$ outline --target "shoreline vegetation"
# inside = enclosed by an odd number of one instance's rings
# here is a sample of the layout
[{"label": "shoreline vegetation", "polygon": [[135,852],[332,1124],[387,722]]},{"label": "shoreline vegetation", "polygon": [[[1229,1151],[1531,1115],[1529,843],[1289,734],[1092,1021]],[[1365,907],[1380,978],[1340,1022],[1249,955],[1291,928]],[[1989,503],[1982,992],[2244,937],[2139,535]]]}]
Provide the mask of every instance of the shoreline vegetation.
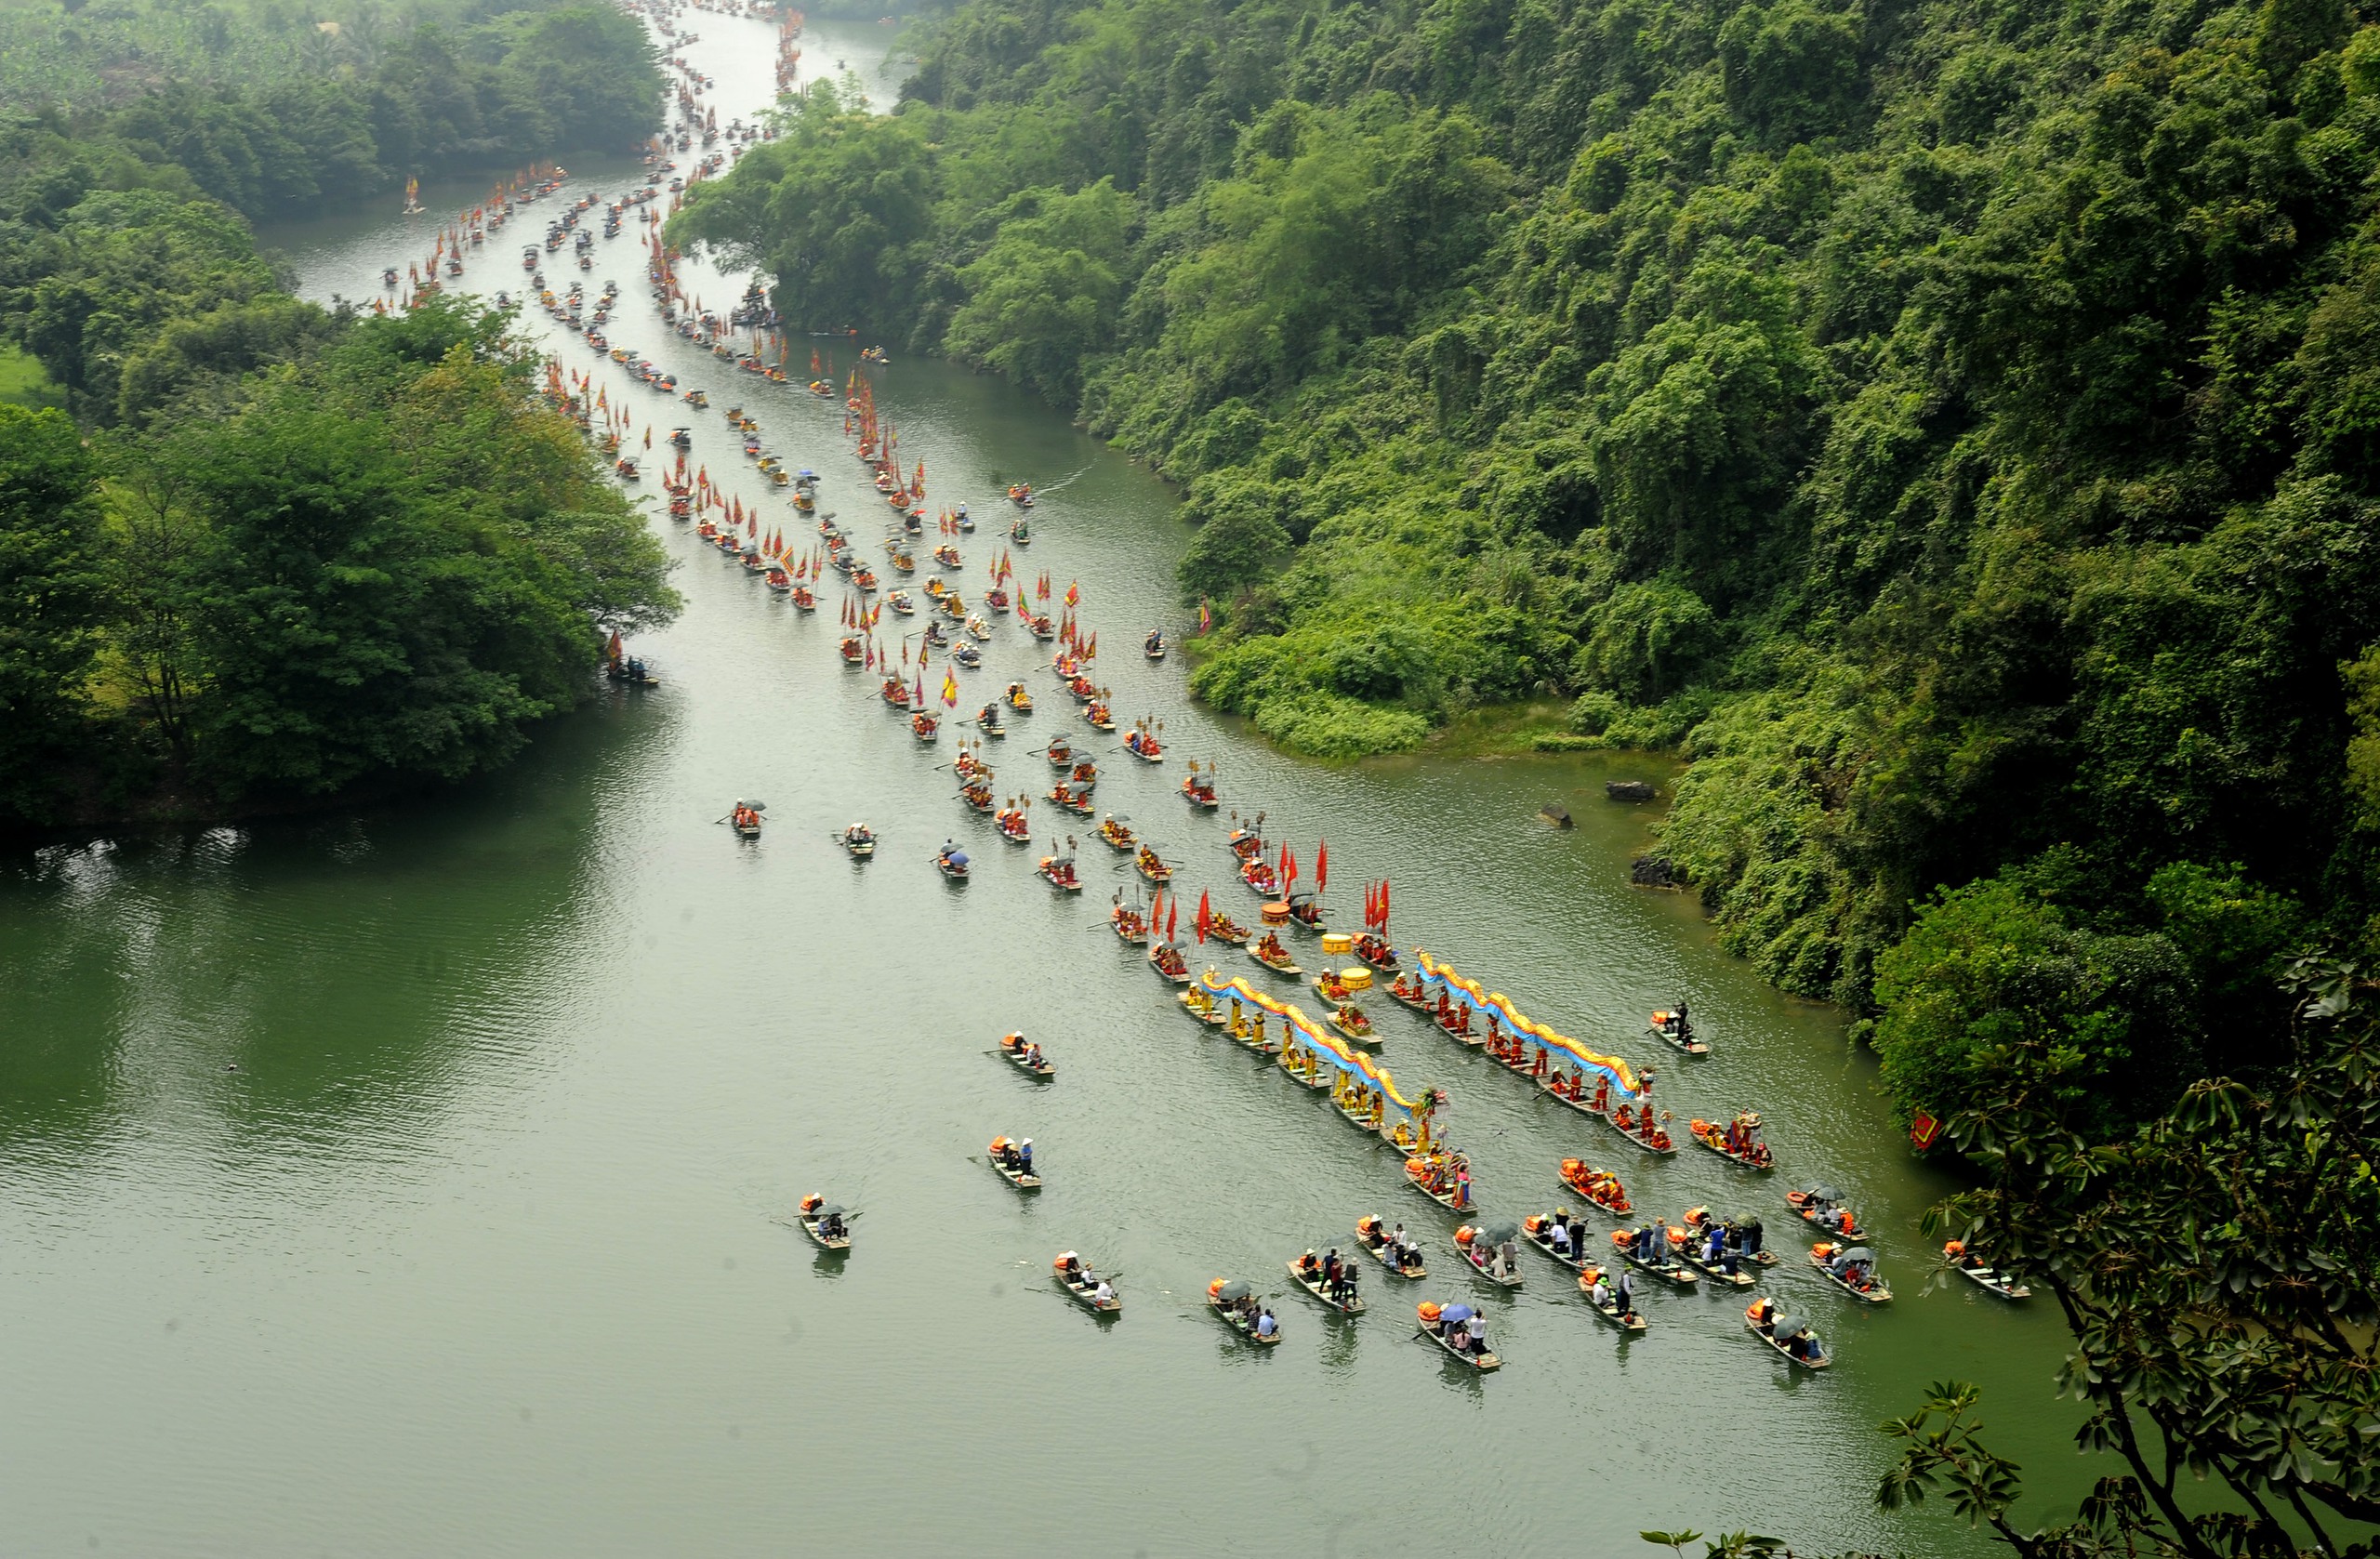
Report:
[{"label": "shoreline vegetation", "polygon": [[2196,1068],[2241,1064],[2288,1010],[2271,981],[2292,949],[2372,946],[2380,818],[2380,257],[2369,170],[2380,152],[2380,31],[2345,5],[2240,4],[2050,11],[1978,0],[1579,0],[1355,6],[970,0],[929,31],[896,112],[859,113],[825,89],[789,105],[780,138],[693,192],[668,235],[769,272],[788,320],[843,322],[1010,377],[1185,487],[1183,600],[1216,619],[1192,658],[1193,691],[1283,746],[1334,760],[1451,745],[1488,710],[1562,705],[1532,746],[1667,751],[1684,761],[1657,852],[1764,977],[1861,1014],[1905,1119],[1955,1107],[2010,1008],[2026,1033],[2085,1019],[2110,1123],[2153,1115]]},{"label": "shoreline vegetation", "polygon": [[[299,300],[255,245],[248,223],[400,189],[408,174],[453,175],[585,149],[630,152],[660,126],[663,79],[642,25],[608,4],[450,5],[419,8],[402,35],[369,4],[326,31],[270,5],[181,9],[103,2],[74,13],[0,8],[0,42],[52,33],[78,64],[28,74],[23,56],[0,47],[11,112],[0,150],[0,830],[128,821],[215,821],[456,779],[507,760],[533,724],[591,695],[606,634],[656,625],[677,610],[664,551],[574,428],[536,395],[536,363],[482,305],[439,298],[390,318]],[[109,87],[76,102],[25,94],[74,89],[85,66]]]},{"label": "shoreline vegetation", "polygon": [[[2020,1555],[2161,1552],[2202,1559],[2354,1552],[2326,1528],[2380,1520],[2370,1354],[2380,1235],[2370,1210],[2380,800],[2380,16],[2342,0],[2044,7],[1997,0],[967,0],[929,34],[894,114],[851,112],[830,89],[791,105],[778,139],[692,193],[668,236],[768,272],[788,322],[847,325],[1008,376],[1186,488],[1182,600],[1216,625],[1192,658],[1192,690],[1284,746],[1327,759],[1516,743],[1666,749],[1681,760],[1652,860],[1699,895],[1723,944],[1786,991],[1844,1004],[1918,1145],[1957,1156],[1975,1188],[1928,1216],[1927,1234],[2055,1304],[2074,1341],[2061,1384],[2091,1408],[2081,1444],[2118,1464],[2069,1523],[2027,1533],[2008,1519],[2022,1482],[1981,1435],[1974,1387],[1943,1380],[1887,1432],[1902,1450],[1876,1490],[1887,1507],[1939,1497]],[[1647,1532],[1647,1541],[1723,1559],[1784,1552],[1774,1538]],[[1560,730],[1489,710],[1560,704]],[[2181,1505],[2184,1469],[2217,1488]]]}]

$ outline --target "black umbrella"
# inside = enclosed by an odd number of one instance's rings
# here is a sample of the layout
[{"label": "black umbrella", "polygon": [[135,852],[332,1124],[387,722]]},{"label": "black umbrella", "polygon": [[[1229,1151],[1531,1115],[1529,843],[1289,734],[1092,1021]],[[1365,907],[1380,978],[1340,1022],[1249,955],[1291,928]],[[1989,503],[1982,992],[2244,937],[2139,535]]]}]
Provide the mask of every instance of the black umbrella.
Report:
[{"label": "black umbrella", "polygon": [[1224,1284],[1215,1293],[1215,1298],[1221,1302],[1235,1302],[1249,1296],[1251,1290],[1249,1284],[1240,1280],[1233,1280]]},{"label": "black umbrella", "polygon": [[1784,1343],[1806,1333],[1808,1329],[1807,1322],[1799,1318],[1779,1319],[1773,1328],[1772,1336],[1777,1342]]},{"label": "black umbrella", "polygon": [[1843,1196],[1837,1189],[1823,1183],[1814,1182],[1801,1188],[1802,1195],[1806,1198],[1829,1202],[1839,1202]]},{"label": "black umbrella", "polygon": [[1851,1249],[1841,1253],[1841,1259],[1846,1262],[1864,1262],[1871,1263],[1875,1261],[1875,1254],[1871,1249],[1864,1247]]},{"label": "black umbrella", "polygon": [[1508,1222],[1483,1230],[1481,1235],[1489,1245],[1499,1246],[1518,1239],[1519,1232],[1518,1226]]},{"label": "black umbrella", "polygon": [[847,1209],[840,1204],[825,1203],[813,1210],[813,1217],[821,1221],[829,1217],[842,1217],[846,1215]]}]

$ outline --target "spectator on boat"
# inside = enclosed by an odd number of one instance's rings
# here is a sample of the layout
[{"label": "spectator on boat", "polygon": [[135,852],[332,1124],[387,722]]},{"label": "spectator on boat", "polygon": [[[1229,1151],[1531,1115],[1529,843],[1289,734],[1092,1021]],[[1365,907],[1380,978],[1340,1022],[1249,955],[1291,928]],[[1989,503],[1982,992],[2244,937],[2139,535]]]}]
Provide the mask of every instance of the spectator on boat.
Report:
[{"label": "spectator on boat", "polygon": [[1261,1312],[1255,1323],[1255,1334],[1261,1339],[1269,1339],[1276,1335],[1277,1324],[1271,1312],[1267,1309]]},{"label": "spectator on boat", "polygon": [[1103,1306],[1114,1300],[1114,1289],[1108,1281],[1102,1279],[1098,1282],[1094,1294],[1095,1301]]},{"label": "spectator on boat", "polygon": [[1571,1250],[1570,1237],[1567,1222],[1557,1221],[1552,1224],[1549,1234],[1549,1237],[1552,1252],[1556,1258],[1567,1262],[1570,1258]]},{"label": "spectator on boat", "polygon": [[1464,1323],[1468,1337],[1469,1351],[1475,1356],[1484,1354],[1487,1351],[1484,1316],[1474,1311]]}]

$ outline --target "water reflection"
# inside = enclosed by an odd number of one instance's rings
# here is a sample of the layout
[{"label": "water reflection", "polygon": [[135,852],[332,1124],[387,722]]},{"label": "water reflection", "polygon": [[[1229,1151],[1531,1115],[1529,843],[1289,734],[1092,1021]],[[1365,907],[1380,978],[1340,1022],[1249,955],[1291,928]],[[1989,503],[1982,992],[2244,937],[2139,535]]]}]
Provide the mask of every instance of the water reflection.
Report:
[{"label": "water reflection", "polygon": [[597,709],[553,723],[525,760],[501,775],[443,794],[435,806],[257,822],[238,827],[126,835],[43,850],[0,877],[0,1002],[13,1031],[0,1072],[0,1157],[73,1173],[102,1144],[105,1125],[163,1116],[213,1119],[214,1151],[231,1164],[349,1150],[403,1154],[465,1072],[475,1088],[496,1080],[506,1064],[536,1064],[515,1037],[565,1002],[590,951],[601,820],[614,793],[667,758],[668,712],[657,703]]}]

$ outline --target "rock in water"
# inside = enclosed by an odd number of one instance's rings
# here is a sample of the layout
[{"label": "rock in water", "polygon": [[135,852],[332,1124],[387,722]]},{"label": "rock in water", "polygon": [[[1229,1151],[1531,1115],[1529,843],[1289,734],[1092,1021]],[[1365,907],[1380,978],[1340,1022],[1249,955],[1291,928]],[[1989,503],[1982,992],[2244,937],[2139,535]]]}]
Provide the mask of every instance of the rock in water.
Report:
[{"label": "rock in water", "polygon": [[1606,782],[1605,786],[1607,799],[1617,801],[1637,802],[1653,800],[1657,795],[1657,787],[1649,782],[1628,780]]},{"label": "rock in water", "polygon": [[1633,859],[1631,868],[1631,880],[1633,885],[1656,888],[1678,888],[1686,885],[1686,875],[1671,862],[1656,854],[1646,854]]},{"label": "rock in water", "polygon": [[1558,803],[1548,803],[1540,809],[1539,816],[1557,829],[1567,829],[1573,826],[1571,816],[1566,808]]}]

